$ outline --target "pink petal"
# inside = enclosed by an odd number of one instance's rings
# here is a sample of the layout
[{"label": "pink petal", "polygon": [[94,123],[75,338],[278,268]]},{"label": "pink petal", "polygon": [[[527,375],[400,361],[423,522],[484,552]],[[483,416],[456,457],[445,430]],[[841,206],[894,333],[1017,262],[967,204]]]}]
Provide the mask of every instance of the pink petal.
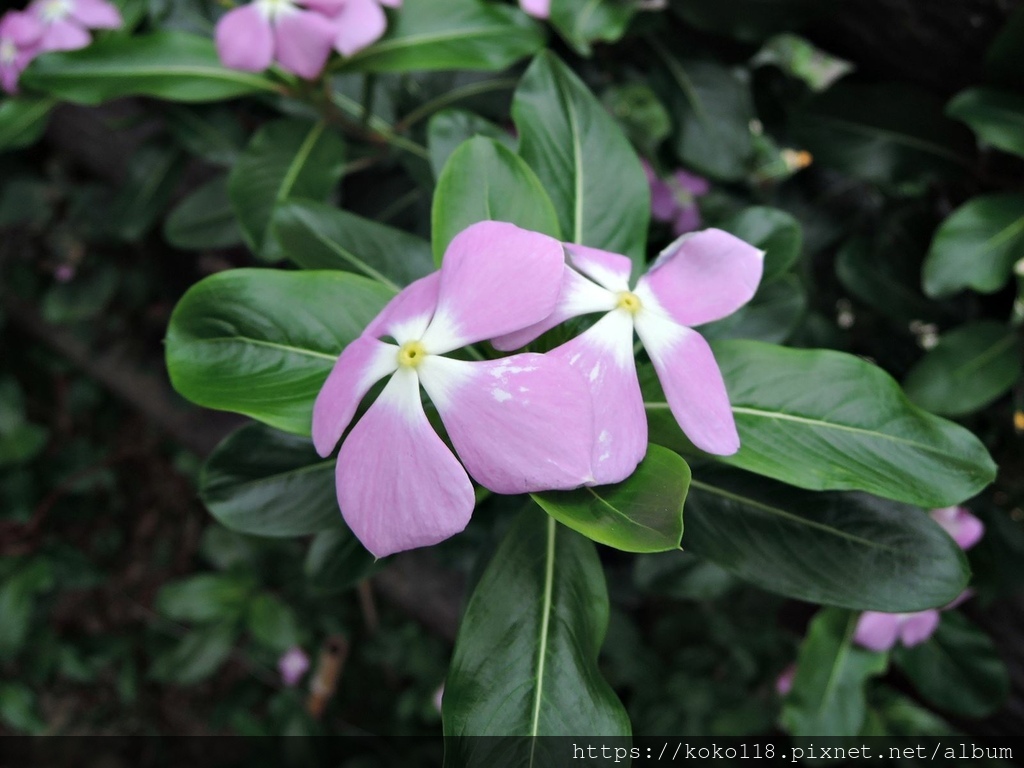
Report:
[{"label": "pink petal", "polygon": [[398,348],[364,335],[351,343],[342,352],[317,397],[313,410],[312,433],[314,446],[320,455],[325,457],[331,453],[353,417],[362,399],[373,385],[382,378],[394,372],[398,368],[397,357]]},{"label": "pink petal", "polygon": [[454,447],[470,475],[483,486],[497,493],[512,494],[579,487],[592,479],[590,465],[593,414],[587,387],[582,377],[565,362],[549,356],[527,353],[487,362],[466,362],[431,355],[418,368],[423,386],[438,411]]},{"label": "pink petal", "polygon": [[984,534],[984,524],[968,510],[963,507],[948,507],[934,510],[930,513],[933,519],[940,524],[962,549],[966,550],[977,544]]},{"label": "pink petal", "polygon": [[710,189],[710,185],[707,179],[688,172],[682,169],[677,169],[673,175],[673,180],[678,187],[693,196],[701,196],[707,194]]},{"label": "pink petal", "polygon": [[676,213],[672,224],[673,234],[678,237],[689,232],[693,232],[699,228],[701,224],[701,218],[699,209],[695,202],[691,204],[679,207]]},{"label": "pink petal", "polygon": [[123,23],[122,17],[117,7],[105,0],[74,0],[71,11],[71,16],[81,24],[88,28],[103,29],[116,29],[121,27]]},{"label": "pink petal", "polygon": [[37,45],[43,34],[44,30],[43,24],[34,14],[22,11],[8,11],[0,20],[0,38],[10,39],[18,48],[23,49]]},{"label": "pink petal", "polygon": [[908,615],[904,617],[899,628],[899,634],[903,644],[908,648],[917,645],[928,639],[934,632],[938,626],[941,617],[937,610],[932,609]]},{"label": "pink petal", "polygon": [[581,272],[608,290],[616,292],[628,291],[632,264],[628,257],[594,248],[575,244],[566,244],[565,248],[569,255],[570,263]]},{"label": "pink petal", "polygon": [[571,318],[596,312],[607,312],[615,307],[618,299],[616,295],[581,275],[566,264],[563,270],[563,275],[559,295],[555,309],[547,318],[524,329],[492,339],[493,346],[498,350],[509,351],[517,349],[533,341],[543,333]]},{"label": "pink petal", "polygon": [[564,266],[564,253],[561,243],[548,236],[525,230],[506,222],[484,221],[472,225],[457,235],[447,248],[442,263],[437,310],[422,340],[430,353],[440,354],[480,341],[511,333],[543,320],[554,311],[560,291]]},{"label": "pink petal", "polygon": [[520,5],[523,11],[532,16],[538,18],[547,19],[550,14],[550,8],[551,0],[520,0]]},{"label": "pink petal", "polygon": [[432,320],[438,301],[438,293],[440,285],[440,272],[434,272],[411,283],[392,299],[365,329],[364,335],[379,337],[389,337],[401,343],[421,338]]},{"label": "pink petal", "polygon": [[318,12],[297,10],[282,14],[277,18],[274,34],[276,49],[276,59],[283,69],[304,79],[311,80],[319,76],[323,70],[331,51],[334,37],[338,31],[333,22]]},{"label": "pink petal", "polygon": [[475,502],[473,487],[464,469],[430,425],[423,410],[416,374],[408,367],[395,373],[379,397],[351,431],[339,454],[336,477],[339,504],[346,523],[368,550],[379,558],[401,551],[435,544],[463,530],[471,517]]},{"label": "pink petal", "polygon": [[403,0],[379,0],[380,4],[386,7],[397,8],[401,7]]},{"label": "pink petal", "polygon": [[973,597],[975,593],[973,589],[967,588],[962,591],[956,598],[946,605],[941,607],[941,611],[951,610],[957,607]]},{"label": "pink petal", "polygon": [[685,434],[698,448],[715,455],[731,455],[739,449],[739,439],[723,378],[709,346],[701,335],[645,308],[636,315],[636,330],[653,363],[665,393],[670,410]]},{"label": "pink petal", "polygon": [[294,646],[278,659],[278,669],[284,685],[291,687],[297,685],[310,666],[310,660],[306,653],[298,646]]},{"label": "pink petal", "polygon": [[901,621],[901,614],[875,612],[869,611],[861,615],[854,634],[854,641],[860,645],[876,652],[887,651],[895,645]]},{"label": "pink petal", "polygon": [[641,162],[651,191],[651,216],[657,221],[670,221],[674,213],[677,203],[676,197],[671,188],[667,183],[660,179],[648,161],[642,158]]},{"label": "pink petal", "polygon": [[549,353],[565,360],[578,370],[587,382],[594,409],[594,441],[591,461],[595,486],[620,482],[631,475],[647,451],[648,426],[635,366],[633,347],[633,323],[627,312],[611,311],[584,333]]},{"label": "pink petal", "polygon": [[21,69],[12,65],[6,65],[0,64],[0,87],[9,94],[14,94],[18,93],[17,83],[20,76]]},{"label": "pink petal", "polygon": [[270,23],[260,12],[254,3],[234,9],[224,15],[217,24],[215,32],[216,45],[220,59],[225,66],[236,70],[259,72],[268,68],[273,60],[274,50],[274,38]]},{"label": "pink petal", "polygon": [[786,696],[792,689],[793,684],[796,672],[796,666],[795,663],[786,667],[777,677],[775,683],[775,690],[779,696]]},{"label": "pink petal", "polygon": [[334,47],[344,56],[350,56],[376,42],[385,32],[387,25],[387,18],[379,4],[373,0],[347,0],[339,15],[335,18],[336,28]]},{"label": "pink petal", "polygon": [[90,34],[76,23],[65,20],[53,22],[45,26],[39,45],[40,52],[49,51],[64,51],[77,50],[88,46],[92,40]]},{"label": "pink petal", "polygon": [[752,298],[759,284],[763,270],[763,252],[727,233],[716,229],[707,230],[682,237],[662,252],[646,275],[640,278],[635,291],[645,305],[656,305],[682,325],[693,326],[719,319],[733,313]]}]

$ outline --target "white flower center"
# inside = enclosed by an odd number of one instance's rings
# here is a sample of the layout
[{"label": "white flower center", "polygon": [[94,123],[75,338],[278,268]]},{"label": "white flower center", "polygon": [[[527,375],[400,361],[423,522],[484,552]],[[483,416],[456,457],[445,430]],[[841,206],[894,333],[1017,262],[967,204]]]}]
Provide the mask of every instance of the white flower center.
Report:
[{"label": "white flower center", "polygon": [[39,15],[42,20],[48,24],[50,24],[61,21],[70,15],[73,7],[73,0],[44,0],[40,7]]},{"label": "white flower center", "polygon": [[266,18],[271,21],[275,20],[279,16],[284,15],[296,10],[296,6],[293,0],[257,0],[256,4],[259,11]]},{"label": "white flower center", "polygon": [[17,55],[17,47],[14,42],[8,39],[0,39],[0,64],[4,64],[6,65],[13,64]]}]

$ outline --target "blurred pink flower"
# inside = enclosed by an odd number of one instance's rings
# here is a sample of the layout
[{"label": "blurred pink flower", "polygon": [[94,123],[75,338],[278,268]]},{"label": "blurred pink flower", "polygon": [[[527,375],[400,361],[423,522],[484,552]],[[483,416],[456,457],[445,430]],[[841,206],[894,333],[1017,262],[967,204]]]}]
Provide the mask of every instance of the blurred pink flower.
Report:
[{"label": "blurred pink flower", "polygon": [[796,664],[792,663],[780,672],[775,682],[775,689],[777,694],[782,697],[786,696],[792,689],[796,671]]},{"label": "blurred pink flower", "polygon": [[886,651],[895,646],[898,641],[908,648],[917,645],[928,639],[938,627],[940,617],[938,608],[912,613],[886,613],[869,611],[862,614],[855,630],[854,641],[860,645],[874,651]]},{"label": "blurred pink flower", "polygon": [[284,684],[289,687],[295,686],[309,669],[310,665],[310,660],[306,653],[299,646],[293,646],[278,659],[278,668]]},{"label": "blurred pink flower", "polygon": [[966,508],[961,506],[955,506],[931,510],[931,516],[939,525],[943,527],[962,549],[966,550],[978,543],[984,534],[984,524]]},{"label": "blurred pink flower", "polygon": [[90,29],[116,29],[122,26],[123,21],[118,8],[106,0],[35,0],[25,9],[36,24],[36,44],[39,52],[76,50],[87,46],[91,41]]},{"label": "blurred pink flower", "polygon": [[0,86],[9,93],[17,93],[17,83],[21,73],[38,52],[38,24],[26,12],[9,11],[0,18]]},{"label": "blurred pink flower", "polygon": [[334,48],[344,56],[350,56],[374,43],[383,36],[387,26],[387,18],[382,7],[400,8],[403,0],[308,0],[307,5],[330,17],[335,24],[336,32],[333,41]]},{"label": "blurred pink flower", "polygon": [[551,0],[519,0],[521,9],[528,14],[536,18],[545,19],[549,18]]},{"label": "blurred pink flower", "polygon": [[653,168],[647,161],[643,159],[642,164],[650,186],[652,217],[657,221],[669,223],[675,236],[700,229],[701,224],[700,212],[695,199],[706,194],[711,189],[707,180],[679,168],[666,180],[659,178]]}]

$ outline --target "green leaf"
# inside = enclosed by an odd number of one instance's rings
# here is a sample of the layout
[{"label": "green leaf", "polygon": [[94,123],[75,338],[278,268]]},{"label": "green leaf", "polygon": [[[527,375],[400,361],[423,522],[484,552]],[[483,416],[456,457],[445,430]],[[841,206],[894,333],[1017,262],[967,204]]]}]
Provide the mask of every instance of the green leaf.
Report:
[{"label": "green leaf", "polygon": [[761,286],[751,301],[731,315],[700,327],[700,332],[709,340],[732,339],[747,339],[780,344],[790,337],[807,310],[807,295],[799,279],[794,275],[784,275],[781,279],[775,280]]},{"label": "green leaf", "polygon": [[49,440],[49,431],[44,427],[28,423],[20,423],[3,431],[0,435],[0,470],[31,461],[43,450]]},{"label": "green leaf", "polygon": [[653,156],[657,154],[658,147],[671,133],[671,117],[653,89],[644,83],[628,83],[609,87],[603,92],[602,101],[606,108],[616,119],[631,142],[641,150],[643,154]]},{"label": "green leaf", "polygon": [[169,215],[164,226],[164,236],[173,246],[187,250],[217,249],[233,246],[242,242],[242,236],[228,196],[226,175],[222,175],[204,184],[179,203]]},{"label": "green leaf", "polygon": [[755,66],[774,65],[791,77],[801,80],[813,91],[820,92],[827,90],[832,84],[855,69],[852,63],[832,55],[816,46],[804,38],[790,33],[780,33],[769,39],[751,60],[751,64]]},{"label": "green leaf", "polygon": [[163,213],[178,182],[182,169],[181,154],[177,147],[151,144],[140,149],[132,158],[128,175],[112,202],[108,230],[123,240],[134,242],[140,240]]},{"label": "green leaf", "polygon": [[238,113],[233,111],[226,103],[214,106],[192,106],[168,105],[165,112],[167,127],[178,142],[191,153],[200,157],[212,164],[230,167],[235,163],[245,144],[245,136]]},{"label": "green leaf", "polygon": [[780,720],[792,736],[857,736],[867,717],[865,688],[869,679],[885,672],[888,662],[888,654],[872,652],[853,645],[852,638],[858,618],[857,614],[836,610],[822,610],[812,621],[799,653],[793,687],[784,704]]},{"label": "green leaf", "polygon": [[446,109],[437,113],[430,118],[427,129],[428,145],[431,165],[435,178],[439,178],[448,159],[463,142],[476,136],[484,136],[496,140],[514,153],[517,141],[505,129],[480,116],[466,110]]},{"label": "green leaf", "polygon": [[512,113],[520,138],[520,154],[536,173],[554,204],[563,237],[569,241],[630,256],[638,267],[644,263],[647,231],[650,215],[650,193],[644,172],[634,151],[615,121],[576,75],[553,54],[545,52],[538,55],[524,75],[514,95]]},{"label": "green leaf", "polygon": [[1018,6],[988,49],[986,56],[986,73],[996,82],[1018,88],[1024,87],[1024,8]]},{"label": "green leaf", "polygon": [[206,679],[218,670],[230,654],[238,635],[238,630],[235,622],[225,622],[192,630],[173,648],[155,659],[149,674],[156,680],[182,686],[193,685]]},{"label": "green leaf", "polygon": [[[562,735],[630,736],[628,715],[596,666],[609,618],[609,604],[601,565],[593,544],[531,506],[515,522],[478,583],[463,617],[442,701],[445,737],[501,735],[533,736]],[[559,764],[554,755],[535,751],[552,749],[539,739],[520,739],[508,744],[484,739],[460,739],[445,757],[445,766]]]},{"label": "green leaf", "polygon": [[35,693],[26,685],[16,682],[0,683],[0,721],[13,731],[31,735],[45,735],[48,730],[47,724],[37,713]]},{"label": "green leaf", "polygon": [[16,98],[9,98],[0,103],[0,152],[10,151],[28,146],[36,142],[42,135],[47,125],[50,113],[57,104],[57,100],[47,97],[38,97],[23,96]]},{"label": "green leaf", "polygon": [[265,593],[256,596],[249,604],[246,619],[248,630],[256,642],[279,654],[298,644],[300,639],[300,632],[297,619],[293,610],[275,596]]},{"label": "green leaf", "polygon": [[373,279],[395,291],[432,271],[434,264],[429,244],[420,238],[405,232],[328,205],[304,200],[294,200],[278,206],[273,217],[271,236],[277,243],[277,249],[301,267],[312,270],[331,269],[357,273]]},{"label": "green leaf", "polygon": [[511,8],[469,0],[405,0],[401,10],[390,16],[387,33],[381,40],[345,61],[341,68],[348,71],[383,72],[407,72],[429,70],[473,70],[496,71],[505,69],[517,61],[533,54],[545,44],[541,28],[529,18]]},{"label": "green leaf", "polygon": [[811,152],[817,165],[835,169],[864,181],[884,185],[896,185],[921,182],[931,178],[958,175],[971,166],[973,144],[970,134],[961,126],[945,117],[941,101],[927,93],[896,84],[868,85],[840,82],[826,92],[810,100],[791,116],[790,126],[795,140]]},{"label": "green leaf", "polygon": [[633,474],[623,482],[613,485],[586,487],[571,491],[532,494],[538,505],[558,521],[599,543],[628,552],[658,552],[678,549],[683,531],[683,509],[690,477],[689,467],[683,459],[671,451],[655,445],[650,445],[646,456]]},{"label": "green leaf", "polygon": [[983,142],[1004,151],[1024,157],[1024,96],[991,88],[972,88],[960,93],[949,102],[946,112],[949,116],[967,123]]},{"label": "green leaf", "polygon": [[318,590],[330,593],[346,591],[365,578],[374,570],[376,561],[373,555],[366,550],[347,527],[340,526],[317,533],[308,551],[304,567],[309,584]]},{"label": "green leaf", "polygon": [[549,22],[580,55],[588,56],[592,53],[591,44],[595,42],[616,42],[622,37],[637,8],[635,3],[622,0],[587,0],[583,4],[577,0],[551,0]]},{"label": "green leaf", "polygon": [[165,585],[158,594],[155,605],[156,611],[166,618],[176,621],[207,623],[241,616],[253,588],[252,579],[232,574],[202,574]]},{"label": "green leaf", "polygon": [[310,434],[313,401],[342,349],[357,337],[394,294],[381,284],[356,275],[330,271],[288,272],[258,269],[236,269],[212,275],[190,288],[173,311],[166,340],[166,361],[172,384],[181,395],[202,406],[245,414],[285,431],[303,435]]},{"label": "green leaf", "polygon": [[433,251],[435,263],[440,264],[447,246],[457,234],[473,223],[490,220],[511,222],[523,228],[548,234],[560,239],[558,218],[541,182],[527,164],[497,141],[482,136],[465,141],[450,157],[438,179],[433,201],[432,216]]},{"label": "green leaf", "polygon": [[308,439],[286,434],[259,424],[241,427],[226,438],[215,450],[204,465],[199,484],[200,495],[213,516],[226,527],[242,533],[278,537],[300,536],[342,526],[336,498],[334,473],[335,459],[321,459]]},{"label": "green leaf", "polygon": [[827,13],[835,6],[835,0],[672,0],[672,11],[691,25],[703,31],[727,35],[746,42],[759,42],[776,33],[797,29],[808,21]]},{"label": "green leaf", "polygon": [[942,614],[938,630],[926,642],[910,648],[900,647],[894,651],[894,661],[926,701],[941,710],[968,718],[982,718],[992,714],[1001,708],[1008,696],[1010,685],[1007,669],[989,636],[959,612],[947,612]]},{"label": "green leaf", "polygon": [[928,295],[937,298],[948,296],[966,288],[986,293],[992,293],[1002,288],[1010,277],[1014,264],[1024,256],[1024,195],[1016,193],[1001,193],[975,197],[954,211],[940,226],[932,242],[923,270],[923,287]]},{"label": "green leaf", "polygon": [[937,346],[926,354],[909,372],[903,386],[911,401],[928,411],[947,416],[959,416],[978,410],[1005,393],[1020,378],[1022,371],[1021,349],[1014,329],[993,321],[982,321],[965,325],[942,336]]},{"label": "green leaf", "polygon": [[712,59],[676,56],[665,43],[655,37],[650,40],[664,66],[652,74],[652,82],[662,96],[675,124],[674,139],[671,144],[677,157],[689,168],[705,176],[727,181],[738,180],[748,173],[754,153],[754,145],[750,125],[755,116],[747,73],[735,71]]},{"label": "green leaf", "polygon": [[812,493],[798,490],[732,470],[704,468],[695,473],[687,505],[687,526],[683,548],[766,590],[806,601],[856,609],[890,611],[916,611],[944,604],[958,596],[970,577],[966,561],[958,547],[922,510],[862,494]]},{"label": "green leaf", "polygon": [[230,173],[228,181],[228,193],[244,237],[254,254],[269,259],[282,257],[266,241],[275,207],[294,197],[325,201],[343,174],[345,155],[345,144],[323,121],[314,124],[301,120],[283,119],[266,124],[255,134]]},{"label": "green leaf", "polygon": [[[809,490],[859,490],[929,508],[950,506],[974,495],[994,479],[996,468],[984,446],[973,434],[957,425],[927,413],[910,403],[892,378],[880,368],[851,355],[827,350],[796,350],[750,341],[727,341],[714,344],[714,353],[724,376],[741,441],[740,452],[717,460]],[[646,397],[652,440],[671,447],[685,447],[681,434],[664,400]],[[648,393],[655,391],[648,381]]]},{"label": "green leaf", "polygon": [[795,218],[784,211],[769,207],[755,206],[747,208],[718,225],[718,228],[730,233],[765,252],[762,284],[777,278],[789,271],[801,255],[803,240],[801,226]]},{"label": "green leaf", "polygon": [[31,624],[36,595],[53,588],[53,574],[48,561],[36,556],[21,566],[15,566],[13,572],[3,573],[3,580],[0,584],[0,616],[4,617],[0,624],[0,660],[12,659],[24,646]]},{"label": "green leaf", "polygon": [[737,584],[736,577],[713,562],[698,557],[691,552],[678,551],[639,556],[634,559],[633,580],[638,590],[649,594],[662,595],[681,600],[715,600],[721,598]]},{"label": "green leaf", "polygon": [[22,75],[22,82],[27,88],[41,91],[74,103],[95,105],[111,99],[129,96],[150,96],[170,101],[193,102],[217,101],[249,94],[275,92],[281,88],[264,75],[229,69],[221,64],[212,39],[177,31],[164,31],[132,36],[112,35],[99,40],[85,48],[68,52],[50,53],[37,57]]}]

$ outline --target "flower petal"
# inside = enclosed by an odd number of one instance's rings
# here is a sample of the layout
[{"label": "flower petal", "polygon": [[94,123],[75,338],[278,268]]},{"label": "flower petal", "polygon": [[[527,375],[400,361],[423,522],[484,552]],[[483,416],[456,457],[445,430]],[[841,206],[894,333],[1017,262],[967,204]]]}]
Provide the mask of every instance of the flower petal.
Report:
[{"label": "flower petal", "polygon": [[512,494],[578,487],[591,480],[592,410],[587,388],[581,376],[564,361],[545,355],[526,353],[488,362],[466,362],[435,356],[428,357],[418,368],[422,384],[440,415],[454,447],[470,475],[482,485],[497,493]]},{"label": "flower petal", "polygon": [[9,11],[0,18],[0,38],[10,39],[19,49],[25,49],[37,45],[43,34],[44,28],[43,24],[35,14],[25,11]]},{"label": "flower petal", "polygon": [[524,329],[492,339],[493,346],[498,350],[509,351],[517,349],[533,341],[543,333],[571,318],[596,312],[608,312],[618,304],[616,295],[581,275],[567,265],[563,269],[563,275],[559,296],[554,311],[547,318]]},{"label": "flower petal", "polygon": [[123,23],[122,17],[117,7],[105,0],[74,0],[71,10],[71,16],[81,24],[89,28],[102,29],[116,29],[121,27]]},{"label": "flower petal", "polygon": [[889,650],[895,645],[901,621],[900,614],[867,611],[860,616],[854,635],[854,641],[860,645],[874,651],[879,652]]},{"label": "flower petal", "polygon": [[437,543],[463,530],[471,517],[475,502],[472,484],[459,462],[429,424],[422,406],[416,374],[408,368],[397,371],[379,397],[351,431],[339,453],[336,475],[339,504],[346,523],[367,549],[377,557]]},{"label": "flower petal", "polygon": [[433,317],[438,301],[438,294],[440,283],[440,272],[435,272],[411,283],[393,298],[365,329],[364,335],[380,338],[385,336],[396,340],[399,344],[422,337]]},{"label": "flower petal", "polygon": [[706,178],[690,173],[683,169],[677,169],[673,175],[673,180],[678,187],[694,196],[701,196],[707,194],[710,189],[710,185]]},{"label": "flower petal", "polygon": [[523,11],[532,16],[538,18],[545,19],[549,18],[551,0],[520,0],[520,5]]},{"label": "flower petal", "polygon": [[733,313],[752,298],[758,287],[763,271],[763,252],[728,233],[715,229],[683,236],[663,251],[648,272],[639,280],[635,291],[645,305],[658,308],[682,325],[693,326],[719,319]]},{"label": "flower petal", "polygon": [[319,454],[325,457],[331,453],[353,417],[362,399],[376,382],[398,369],[396,346],[363,336],[350,343],[339,357],[318,395],[313,409],[312,436],[314,445]]},{"label": "flower petal", "polygon": [[39,43],[39,52],[50,51],[68,51],[81,49],[89,45],[91,41],[90,33],[77,24],[67,20],[59,20],[44,26],[44,30]]},{"label": "flower petal", "polygon": [[387,25],[387,18],[380,5],[374,0],[347,0],[336,20],[336,31],[333,45],[343,56],[350,56],[376,42],[385,32]]},{"label": "flower petal", "polygon": [[680,206],[676,212],[672,224],[672,228],[673,232],[677,237],[696,230],[701,226],[701,218],[699,209],[695,202],[684,206]]},{"label": "flower petal", "polygon": [[966,550],[975,545],[984,535],[984,524],[964,507],[949,507],[933,510],[930,514],[935,521],[939,523],[962,549]]},{"label": "flower petal", "polygon": [[723,378],[709,346],[700,334],[645,309],[636,315],[636,330],[650,357],[665,393],[670,410],[685,434],[698,448],[715,455],[731,455],[739,449],[739,439]]},{"label": "flower petal", "polygon": [[595,436],[591,460],[595,486],[620,482],[631,475],[646,453],[648,442],[648,426],[635,366],[633,347],[633,324],[627,312],[616,310],[609,313],[584,333],[549,353],[565,360],[580,372],[587,383],[593,402]]},{"label": "flower petal", "polygon": [[273,60],[274,48],[273,32],[269,22],[253,3],[231,10],[220,19],[215,30],[216,45],[219,57],[225,66],[236,70],[259,72],[268,68]]},{"label": "flower petal", "polygon": [[668,184],[660,178],[647,160],[642,159],[641,163],[647,179],[651,195],[651,216],[657,221],[670,221],[674,215],[677,202],[674,192]]},{"label": "flower petal", "polygon": [[337,28],[331,20],[317,12],[298,10],[279,15],[274,32],[277,60],[282,68],[304,79],[311,80],[319,76],[323,70],[331,51],[334,37],[337,33]]},{"label": "flower petal", "polygon": [[543,320],[554,311],[561,288],[565,257],[561,243],[549,236],[525,230],[506,222],[484,221],[472,225],[457,235],[448,246],[442,262],[437,310],[422,340],[432,354],[442,354],[469,344],[511,333]]},{"label": "flower petal", "polygon": [[915,646],[925,641],[934,633],[940,622],[940,615],[938,610],[932,609],[908,615],[904,617],[899,628],[899,634],[903,644],[907,647]]},{"label": "flower petal", "polygon": [[614,253],[576,244],[565,244],[565,248],[569,255],[570,263],[582,273],[610,291],[617,292],[628,291],[632,264],[628,257]]}]

